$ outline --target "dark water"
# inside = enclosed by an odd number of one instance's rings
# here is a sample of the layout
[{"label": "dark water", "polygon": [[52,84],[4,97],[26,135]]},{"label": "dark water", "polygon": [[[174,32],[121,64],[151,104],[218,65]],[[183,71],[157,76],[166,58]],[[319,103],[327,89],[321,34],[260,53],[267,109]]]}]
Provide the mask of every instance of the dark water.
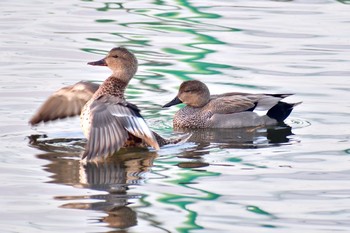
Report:
[{"label": "dark water", "polygon": [[[0,3],[1,14],[0,29],[1,72],[0,85],[0,187],[0,232],[255,232],[350,232],[350,203],[350,80],[350,2],[329,0],[297,1],[125,1],[117,2],[93,1],[4,1]],[[136,54],[140,64],[138,72],[127,90],[127,98],[139,106],[151,128],[165,136],[172,136],[172,116],[178,108],[160,109],[175,96],[179,85],[183,80],[198,79],[208,84],[212,93],[233,91],[287,93],[296,93],[287,100],[291,102],[303,101],[286,121],[286,125],[260,129],[200,131],[195,133],[189,142],[179,146],[166,147],[159,151],[134,149],[120,151],[123,156],[100,165],[80,163],[79,156],[83,143],[78,119],[72,119],[30,128],[26,122],[49,94],[61,87],[82,80],[102,81],[110,74],[106,68],[87,67],[86,62],[98,59],[114,46],[125,46]],[[33,137],[40,137],[37,144],[29,145]]]}]

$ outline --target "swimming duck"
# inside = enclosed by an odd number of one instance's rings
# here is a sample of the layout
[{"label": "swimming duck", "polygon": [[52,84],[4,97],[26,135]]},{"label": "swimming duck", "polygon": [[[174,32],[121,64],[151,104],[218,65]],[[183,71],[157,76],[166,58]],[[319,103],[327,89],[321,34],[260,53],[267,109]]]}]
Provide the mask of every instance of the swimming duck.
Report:
[{"label": "swimming duck", "polygon": [[[285,120],[289,115],[294,107],[301,103],[291,103],[281,102],[282,99],[292,94],[254,94],[234,92],[216,95],[210,95],[209,89],[203,82],[196,80],[184,81],[180,86],[177,96],[171,101],[162,107],[169,107],[181,103],[187,104],[186,106],[178,111],[175,115],[173,121],[174,128],[236,128],[262,126],[274,125]],[[265,115],[261,116],[256,113],[256,111],[263,111],[267,112]]]},{"label": "swimming duck", "polygon": [[141,142],[145,142],[157,150],[163,145],[178,142],[182,139],[171,140],[165,139],[150,130],[136,105],[126,101],[124,97],[124,92],[129,82],[137,70],[137,60],[135,56],[125,48],[120,47],[111,49],[106,57],[98,61],[88,63],[89,65],[98,66],[106,66],[112,70],[112,75],[108,78],[100,85],[88,82],[82,81],[70,86],[61,89],[51,95],[29,122],[32,126],[39,123],[54,120],[71,116],[80,115],[81,126],[87,141],[86,147],[82,155],[83,159],[91,160],[108,157],[117,151],[124,145],[135,145]]}]

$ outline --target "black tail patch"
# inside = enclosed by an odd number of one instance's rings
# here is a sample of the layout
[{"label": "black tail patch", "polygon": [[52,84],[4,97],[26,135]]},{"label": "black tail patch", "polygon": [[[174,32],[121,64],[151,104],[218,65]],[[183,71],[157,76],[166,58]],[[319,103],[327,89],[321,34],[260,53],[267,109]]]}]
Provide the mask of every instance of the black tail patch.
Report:
[{"label": "black tail patch", "polygon": [[278,121],[278,122],[282,122],[289,116],[293,109],[293,107],[300,103],[295,104],[291,104],[283,102],[279,102],[269,110],[266,115]]}]

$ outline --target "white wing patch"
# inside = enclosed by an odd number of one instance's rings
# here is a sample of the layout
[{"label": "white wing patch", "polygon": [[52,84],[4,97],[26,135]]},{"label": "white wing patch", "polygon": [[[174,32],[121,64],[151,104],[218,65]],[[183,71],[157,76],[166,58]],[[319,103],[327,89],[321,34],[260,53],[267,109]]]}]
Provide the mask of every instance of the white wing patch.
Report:
[{"label": "white wing patch", "polygon": [[124,125],[124,126],[127,130],[127,131],[136,136],[141,138],[146,137],[153,138],[155,139],[153,134],[151,131],[143,118],[131,116],[127,116],[123,117],[126,121]]}]

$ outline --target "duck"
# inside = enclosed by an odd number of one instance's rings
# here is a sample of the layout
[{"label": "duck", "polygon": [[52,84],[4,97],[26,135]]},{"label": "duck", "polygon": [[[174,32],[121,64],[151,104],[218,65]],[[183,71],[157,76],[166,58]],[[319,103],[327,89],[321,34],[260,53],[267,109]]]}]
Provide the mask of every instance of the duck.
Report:
[{"label": "duck", "polygon": [[[235,92],[213,95],[211,95],[207,85],[197,79],[183,82],[180,86],[176,97],[162,107],[165,108],[182,103],[187,105],[175,113],[173,120],[173,125],[174,129],[194,129],[217,128],[240,128],[249,127],[272,126],[284,121],[290,114],[295,106],[299,105],[302,102],[294,103],[287,103],[280,100],[294,94],[255,94]],[[263,113],[262,115],[258,113]]]},{"label": "duck", "polygon": [[97,66],[106,66],[111,69],[112,73],[101,85],[86,81],[81,81],[73,85],[64,87],[53,93],[42,105],[29,121],[30,125],[34,126],[40,123],[80,115],[80,122],[84,135],[87,139],[85,150],[80,156],[88,161],[104,159],[114,154],[122,147],[145,145],[151,146],[158,151],[162,145],[181,142],[184,138],[170,139],[166,139],[151,130],[142,116],[139,107],[125,100],[124,93],[129,82],[136,73],[138,66],[136,56],[124,47],[117,47],[111,49],[103,59],[88,63],[88,65]]}]

